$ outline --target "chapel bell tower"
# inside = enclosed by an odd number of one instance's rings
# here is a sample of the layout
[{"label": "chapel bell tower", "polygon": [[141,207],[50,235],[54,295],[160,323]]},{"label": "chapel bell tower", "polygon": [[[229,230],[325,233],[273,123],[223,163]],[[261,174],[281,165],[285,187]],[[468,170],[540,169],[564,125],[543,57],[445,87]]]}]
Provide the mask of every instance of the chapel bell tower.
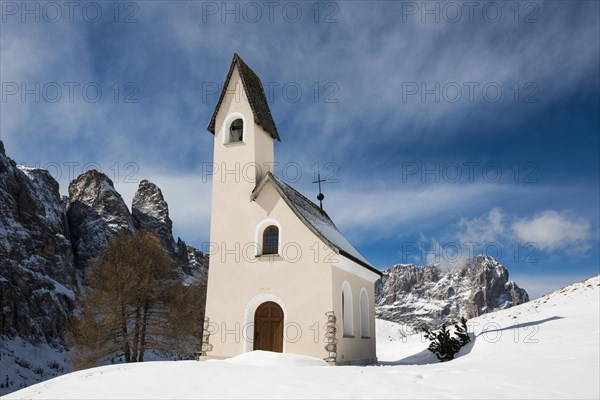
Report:
[{"label": "chapel bell tower", "polygon": [[223,86],[221,94],[207,129],[215,136],[214,145],[214,162],[213,193],[218,192],[218,185],[225,185],[231,197],[231,190],[238,191],[230,185],[234,184],[248,196],[259,181],[266,175],[267,171],[273,172],[274,154],[274,141],[280,138],[269,108],[263,86],[259,78],[245,63],[238,55],[234,54],[232,62]]},{"label": "chapel bell tower", "polygon": [[274,170],[274,142],[280,138],[269,108],[263,86],[259,78],[236,53],[235,53],[217,103],[207,130],[214,135],[214,148],[211,208],[211,244],[218,250],[215,256],[223,260],[211,260],[211,269],[219,268],[219,261],[224,264],[238,264],[240,260],[238,256],[254,235],[255,219],[258,211],[256,203],[251,201],[251,194],[261,179]]}]

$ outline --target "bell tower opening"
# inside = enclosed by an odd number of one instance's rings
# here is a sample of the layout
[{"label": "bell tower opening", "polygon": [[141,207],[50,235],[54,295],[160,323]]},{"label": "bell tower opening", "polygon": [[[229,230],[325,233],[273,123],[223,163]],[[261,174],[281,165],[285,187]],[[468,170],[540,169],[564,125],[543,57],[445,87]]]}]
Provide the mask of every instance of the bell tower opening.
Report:
[{"label": "bell tower opening", "polygon": [[242,142],[243,140],[243,119],[239,118],[233,121],[230,125],[229,130],[229,138],[228,142],[231,143],[238,142]]}]

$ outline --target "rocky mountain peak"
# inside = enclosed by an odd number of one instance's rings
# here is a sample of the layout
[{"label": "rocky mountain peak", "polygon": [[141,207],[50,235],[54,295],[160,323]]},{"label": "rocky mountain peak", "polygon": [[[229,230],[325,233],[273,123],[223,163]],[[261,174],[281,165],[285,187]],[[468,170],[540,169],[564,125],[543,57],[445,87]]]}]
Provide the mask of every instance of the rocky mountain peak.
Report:
[{"label": "rocky mountain peak", "polygon": [[161,190],[153,183],[145,179],[141,181],[132,201],[132,213],[134,218],[134,222],[137,228],[152,231],[156,233],[165,247],[171,251],[176,248],[172,233],[172,222],[169,216],[169,212],[168,205],[164,198]]},{"label": "rocky mountain peak", "polygon": [[109,239],[124,231],[136,232],[136,230],[132,216],[121,196],[115,189],[112,181],[106,175],[95,170],[89,170],[79,176],[70,183],[67,211],[76,264],[78,268],[85,269],[106,245]]},{"label": "rocky mountain peak", "polygon": [[[58,183],[47,171],[35,168],[19,166],[2,151],[0,155],[0,222],[0,257],[2,266],[13,265],[22,267],[36,273],[41,273],[50,277],[60,284],[72,288],[74,277],[71,270],[72,257],[65,217],[64,205],[58,190]],[[32,252],[37,257],[31,257]]]},{"label": "rocky mountain peak", "polygon": [[72,309],[76,280],[74,271],[72,250],[65,218],[65,208],[58,190],[58,184],[47,171],[29,167],[19,166],[4,153],[4,145],[0,141],[0,305],[0,334],[5,338],[21,337],[36,343],[44,342],[61,347],[62,333],[69,313]]},{"label": "rocky mountain peak", "polygon": [[376,311],[378,317],[408,325],[434,327],[439,324],[452,322],[462,316],[470,318],[495,310],[506,308],[529,301],[529,297],[526,291],[520,288],[513,282],[508,280],[509,276],[508,270],[491,256],[480,255],[468,260],[463,267],[447,270],[434,265],[418,266],[411,264],[398,264],[385,271],[383,276],[376,284]]},{"label": "rocky mountain peak", "polygon": [[98,203],[98,200],[108,200],[112,198],[121,198],[120,194],[117,193],[114,187],[112,180],[104,174],[93,169],[85,172],[69,183],[69,202],[77,202],[77,201],[90,204],[94,202]]},{"label": "rocky mountain peak", "polygon": [[18,166],[18,169],[24,173],[30,181],[33,191],[37,194],[38,202],[38,216],[45,219],[48,224],[56,231],[68,231],[65,215],[65,205],[59,191],[59,184],[48,171],[43,169],[24,166]]}]

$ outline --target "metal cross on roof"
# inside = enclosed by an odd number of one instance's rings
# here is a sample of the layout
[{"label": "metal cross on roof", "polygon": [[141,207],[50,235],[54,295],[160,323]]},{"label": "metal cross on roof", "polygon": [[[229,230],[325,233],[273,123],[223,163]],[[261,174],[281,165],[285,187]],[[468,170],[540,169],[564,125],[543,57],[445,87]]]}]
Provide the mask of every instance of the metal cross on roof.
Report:
[{"label": "metal cross on roof", "polygon": [[321,182],[326,182],[326,179],[321,179],[319,169],[318,172],[318,179],[312,183],[318,183],[319,193],[317,196],[317,198],[319,201],[321,210],[323,210],[323,206],[322,202],[325,197],[321,190]]}]

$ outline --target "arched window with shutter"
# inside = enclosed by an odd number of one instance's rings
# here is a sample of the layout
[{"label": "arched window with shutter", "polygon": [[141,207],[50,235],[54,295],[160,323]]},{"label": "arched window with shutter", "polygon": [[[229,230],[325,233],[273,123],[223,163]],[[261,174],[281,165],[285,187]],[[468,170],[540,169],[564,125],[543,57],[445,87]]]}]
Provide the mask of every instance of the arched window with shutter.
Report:
[{"label": "arched window with shutter", "polygon": [[349,284],[346,280],[342,286],[341,300],[343,337],[354,337],[354,324],[353,319],[354,313],[353,308],[352,291]]},{"label": "arched window with shutter", "polygon": [[361,338],[370,338],[369,312],[369,306],[368,295],[366,289],[362,287],[360,294],[360,322]]}]

